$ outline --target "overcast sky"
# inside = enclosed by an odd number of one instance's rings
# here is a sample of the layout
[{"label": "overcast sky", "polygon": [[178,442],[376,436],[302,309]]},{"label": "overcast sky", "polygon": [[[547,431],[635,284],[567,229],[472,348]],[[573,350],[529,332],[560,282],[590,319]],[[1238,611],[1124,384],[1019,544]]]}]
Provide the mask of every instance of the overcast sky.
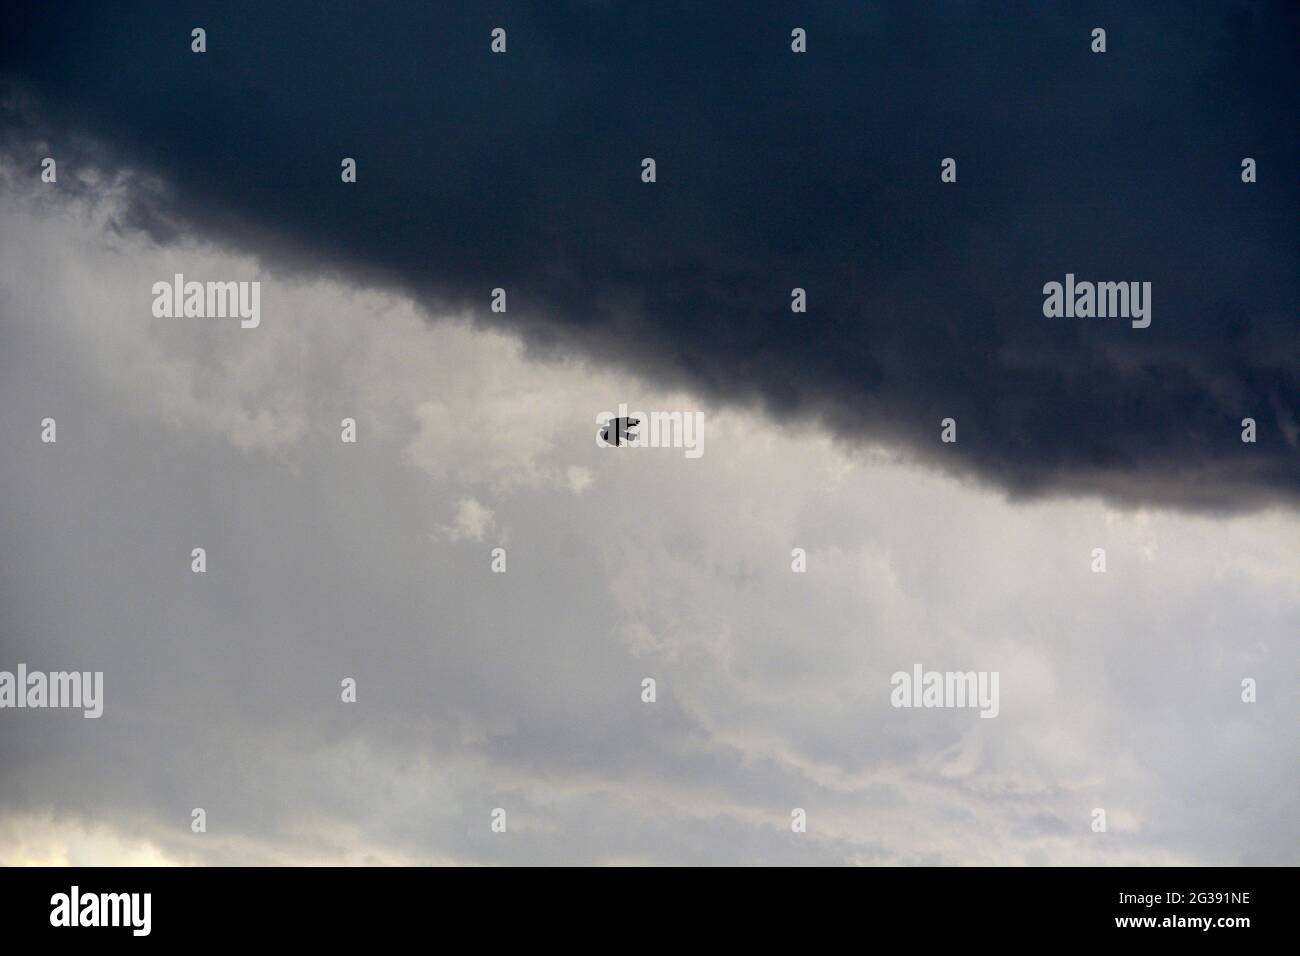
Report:
[{"label": "overcast sky", "polygon": [[[350,6],[301,18],[234,4],[203,10],[9,14],[0,79],[0,668],[103,670],[105,713],[0,710],[0,862],[437,863],[1296,864],[1300,628],[1300,345],[1297,341],[1294,14],[1258,4],[1194,7],[1179,21],[1114,9],[1081,18],[1026,7],[932,18],[819,4],[805,12],[611,14],[600,7],[398,12],[377,22]],[[1153,281],[1153,324],[1043,317],[1041,285],[1065,277]],[[890,675],[924,668],[1000,673],[1000,714],[892,708]],[[261,282],[261,323],[153,316],[151,286],[173,277]],[[703,411],[705,450],[597,447],[595,418],[618,408]],[[507,26],[509,53],[493,57],[487,32]],[[190,53],[189,29],[207,24],[208,53]],[[505,317],[486,310],[494,286],[510,291]],[[790,54],[789,28],[803,25],[810,52]],[[358,183],[339,182],[341,157],[358,157]],[[809,289],[809,313],[789,312],[794,285]],[[1087,50],[1096,25],[1109,27],[1106,55]],[[958,183],[939,183],[944,156],[958,157]],[[1259,182],[1241,183],[1241,157],[1258,159]],[[640,182],[642,157],[657,157],[659,182]],[[1244,416],[1258,418],[1258,443],[1239,441]],[[946,415],[959,421],[955,446],[938,441]],[[44,156],[58,159],[58,183],[40,182]],[[39,441],[44,417],[58,420],[58,443]],[[192,548],[207,549],[207,573],[190,572]],[[358,442],[340,442],[342,418],[356,418]],[[490,832],[494,807],[508,810],[508,832]],[[193,807],[207,810],[207,833],[190,832]],[[357,680],[357,703],[340,701],[342,678]],[[791,572],[791,549],[807,550],[807,573]],[[808,832],[791,832],[792,808],[807,810]]]}]

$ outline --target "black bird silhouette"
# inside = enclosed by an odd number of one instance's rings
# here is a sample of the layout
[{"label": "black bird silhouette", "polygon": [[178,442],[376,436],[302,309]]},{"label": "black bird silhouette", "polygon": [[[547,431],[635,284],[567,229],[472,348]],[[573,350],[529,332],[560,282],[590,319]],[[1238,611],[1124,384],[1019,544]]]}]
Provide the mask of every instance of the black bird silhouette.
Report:
[{"label": "black bird silhouette", "polygon": [[640,419],[628,417],[629,418],[616,418],[608,420],[605,427],[600,433],[600,437],[607,443],[617,446],[633,441],[639,437],[631,429],[639,424]]}]

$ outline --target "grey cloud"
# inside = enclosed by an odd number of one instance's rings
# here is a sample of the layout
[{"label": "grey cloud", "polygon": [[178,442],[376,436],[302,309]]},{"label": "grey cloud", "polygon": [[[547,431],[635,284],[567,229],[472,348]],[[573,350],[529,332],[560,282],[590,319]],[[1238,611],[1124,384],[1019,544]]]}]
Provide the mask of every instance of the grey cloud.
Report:
[{"label": "grey cloud", "polygon": [[[578,354],[727,404],[761,408],[782,421],[817,422],[850,444],[888,443],[926,465],[994,484],[1018,500],[1064,493],[1223,512],[1297,501],[1297,311],[1293,110],[1295,11],[1288,4],[1197,5],[1193,12],[1112,3],[1078,13],[1026,3],[993,13],[810,5],[798,13],[811,38],[806,56],[788,52],[792,12],[780,4],[749,5],[743,18],[693,4],[628,11],[573,5],[405,6],[373,19],[344,4],[298,12],[234,5],[10,10],[2,72],[37,111],[6,110],[7,138],[43,136],[72,161],[157,182],[122,212],[121,223],[168,241],[196,235],[252,251],[281,272],[331,274],[412,294],[437,316],[467,311],[520,332],[539,355]],[[1065,276],[1154,283],[1153,326],[1139,332],[1123,321],[1044,319],[1041,287]],[[511,29],[510,53],[491,56],[486,35],[499,22]],[[208,27],[210,52],[194,56],[184,38],[201,19]],[[1089,30],[1104,20],[1111,42],[1106,55],[1088,53]],[[337,182],[340,157],[357,156],[361,173],[354,187]],[[659,182],[646,187],[636,175],[644,155],[659,159]],[[1242,185],[1238,165],[1246,154],[1259,160],[1260,182]],[[509,314],[486,313],[491,288],[509,289]],[[959,420],[958,444],[938,443],[939,419]],[[789,289],[807,288],[810,312],[790,314]],[[958,184],[938,182],[943,156],[958,158]],[[1258,419],[1259,443],[1239,441],[1241,419]],[[11,150],[9,163],[35,168],[30,149]]]},{"label": "grey cloud", "polygon": [[[1014,506],[971,486],[705,402],[710,440],[700,460],[596,447],[594,413],[624,400],[638,407],[683,407],[684,399],[606,368],[527,362],[510,339],[444,322],[429,330],[400,300],[319,283],[273,284],[276,313],[254,332],[149,318],[146,291],[163,266],[226,276],[248,264],[216,249],[158,247],[112,234],[109,200],[94,215],[7,195],[1,278],[0,441],[17,453],[0,456],[0,634],[4,660],[105,670],[107,707],[99,722],[7,711],[0,726],[0,815],[84,820],[155,842],[170,858],[198,862],[395,859],[422,862],[1294,862],[1295,707],[1296,516],[1287,510],[1230,519],[1110,510],[1095,502],[1054,500]],[[887,676],[917,660],[928,666],[1001,670],[1004,696],[997,721],[891,709]],[[520,394],[553,410],[523,453],[502,423]],[[483,541],[441,535],[468,495],[495,513]],[[478,457],[462,470],[443,468],[436,438],[454,427]],[[1115,840],[1092,839],[1087,814],[1108,806]],[[336,423],[359,406],[359,445],[340,444]],[[493,576],[487,555],[497,537],[509,547],[510,572]],[[1087,554],[1098,543],[1110,549],[1111,573],[1090,575]],[[35,423],[56,414],[60,443],[40,447]],[[509,840],[488,833],[488,811],[509,808]],[[1240,704],[1237,681],[1261,676],[1260,703]],[[807,841],[788,832],[791,807],[809,810]],[[589,469],[593,481],[578,495],[564,478],[571,465]],[[209,810],[210,833],[188,833],[189,807]],[[358,677],[359,704],[337,701],[343,675]],[[790,574],[789,549],[808,548],[809,574]],[[194,544],[209,548],[207,575],[188,571]],[[640,703],[639,680],[657,676],[660,702]],[[433,437],[419,407],[443,405]],[[269,439],[248,443],[265,412]]]}]

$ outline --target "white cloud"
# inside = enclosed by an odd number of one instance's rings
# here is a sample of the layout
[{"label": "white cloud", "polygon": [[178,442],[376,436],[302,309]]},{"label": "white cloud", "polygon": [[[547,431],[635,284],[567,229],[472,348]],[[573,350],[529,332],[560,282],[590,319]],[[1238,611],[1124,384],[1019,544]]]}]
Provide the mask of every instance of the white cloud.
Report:
[{"label": "white cloud", "polygon": [[481,541],[486,531],[492,527],[494,522],[494,512],[483,505],[475,498],[467,497],[460,500],[452,525],[443,529],[448,538],[454,541],[464,539]]}]

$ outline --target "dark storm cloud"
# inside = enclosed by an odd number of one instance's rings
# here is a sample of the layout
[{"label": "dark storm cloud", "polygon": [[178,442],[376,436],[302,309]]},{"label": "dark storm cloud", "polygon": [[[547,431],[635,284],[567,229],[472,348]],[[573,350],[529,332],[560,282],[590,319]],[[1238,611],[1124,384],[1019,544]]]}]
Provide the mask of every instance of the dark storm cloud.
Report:
[{"label": "dark storm cloud", "polygon": [[[34,4],[6,11],[3,72],[39,106],[6,110],[11,160],[39,164],[15,145],[44,134],[55,157],[159,174],[166,191],[142,190],[132,223],[165,240],[189,231],[260,252],[271,265],[328,271],[409,291],[432,309],[486,309],[493,286],[509,290],[509,322],[539,348],[576,349],[725,401],[759,403],[777,417],[818,420],[847,439],[895,442],[935,465],[974,473],[1017,494],[1098,491],[1120,499],[1217,508],[1296,500],[1299,492],[1300,337],[1297,333],[1296,13],[1285,5],[1212,3],[1135,11],[1132,4],[1075,8],[814,4],[528,4],[220,5]],[[1065,278],[1152,282],[1152,326],[1140,331],[1121,319],[1045,319],[1041,286]],[[508,29],[509,53],[488,52],[489,30]],[[941,418],[958,419],[958,444],[939,444]],[[358,159],[359,183],[339,183],[343,156]],[[791,314],[790,289],[807,289],[809,313]],[[792,27],[808,30],[808,54],[790,53]],[[1240,442],[1240,420],[1259,420],[1258,444]],[[939,161],[957,159],[958,184],[940,183]],[[1259,161],[1259,183],[1239,181],[1244,156]],[[208,53],[190,53],[189,31],[207,29]],[[640,182],[640,160],[657,159],[658,183]],[[1089,33],[1106,28],[1108,53],[1090,53]],[[79,157],[75,141],[102,144]]]}]

